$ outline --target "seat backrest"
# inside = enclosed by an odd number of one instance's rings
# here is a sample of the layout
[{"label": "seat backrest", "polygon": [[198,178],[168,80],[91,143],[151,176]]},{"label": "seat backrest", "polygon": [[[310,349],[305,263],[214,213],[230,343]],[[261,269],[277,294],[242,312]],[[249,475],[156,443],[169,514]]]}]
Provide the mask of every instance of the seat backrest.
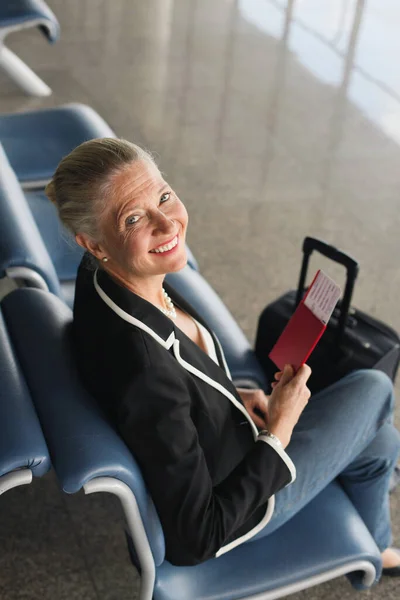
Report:
[{"label": "seat backrest", "polygon": [[100,477],[113,477],[127,484],[135,496],[156,565],[163,563],[165,551],[163,532],[154,506],[148,495],[138,466],[126,445],[80,382],[74,360],[70,338],[71,310],[57,297],[40,289],[20,288],[10,293],[3,301],[3,312],[46,437],[53,466],[64,491],[68,493],[76,493],[90,480]]},{"label": "seat backrest", "polygon": [[10,165],[3,148],[0,143],[0,277],[6,276],[8,268],[17,267],[24,267],[31,270],[42,278],[51,292],[57,295],[61,293],[57,274],[28,205],[21,187],[13,170]]},{"label": "seat backrest", "polygon": [[[40,423],[31,399],[30,393],[21,369],[1,311],[0,309],[0,477],[20,469],[30,469],[34,476],[43,476],[50,468],[50,461],[49,454]],[[3,489],[0,481],[0,494]]]},{"label": "seat backrest", "polygon": [[61,106],[0,115],[0,138],[10,163],[16,174],[18,179],[26,189],[37,189],[43,187],[44,182],[49,181],[55,172],[60,161],[76,147],[87,140],[105,137],[116,137],[116,135],[100,115],[89,106],[77,103],[69,103]]}]

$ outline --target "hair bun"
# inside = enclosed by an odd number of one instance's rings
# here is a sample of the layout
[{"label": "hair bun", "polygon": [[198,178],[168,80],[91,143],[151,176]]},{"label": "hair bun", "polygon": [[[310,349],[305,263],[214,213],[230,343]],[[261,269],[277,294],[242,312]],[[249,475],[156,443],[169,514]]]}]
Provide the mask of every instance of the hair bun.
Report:
[{"label": "hair bun", "polygon": [[46,185],[45,189],[45,193],[51,202],[57,206],[56,194],[55,190],[54,181],[52,180]]}]

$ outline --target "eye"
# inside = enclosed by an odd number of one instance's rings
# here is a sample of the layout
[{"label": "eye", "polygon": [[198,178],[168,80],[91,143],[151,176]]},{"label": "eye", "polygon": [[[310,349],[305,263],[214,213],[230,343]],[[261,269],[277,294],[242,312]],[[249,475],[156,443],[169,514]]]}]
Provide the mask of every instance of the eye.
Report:
[{"label": "eye", "polygon": [[161,201],[162,203],[167,201],[167,199],[168,201],[171,195],[171,192],[166,192],[164,193],[163,193],[160,199],[160,203]]},{"label": "eye", "polygon": [[132,215],[127,218],[125,222],[126,225],[132,225],[136,223],[139,217]]}]

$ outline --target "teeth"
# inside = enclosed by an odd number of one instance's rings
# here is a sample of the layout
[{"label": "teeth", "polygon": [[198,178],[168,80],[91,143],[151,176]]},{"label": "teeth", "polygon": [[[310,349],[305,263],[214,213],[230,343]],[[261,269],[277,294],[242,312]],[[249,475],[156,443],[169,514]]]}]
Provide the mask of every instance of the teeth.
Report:
[{"label": "teeth", "polygon": [[177,235],[172,242],[167,245],[161,247],[157,249],[152,250],[149,252],[161,253],[169,250],[176,246],[178,242],[178,240]]}]

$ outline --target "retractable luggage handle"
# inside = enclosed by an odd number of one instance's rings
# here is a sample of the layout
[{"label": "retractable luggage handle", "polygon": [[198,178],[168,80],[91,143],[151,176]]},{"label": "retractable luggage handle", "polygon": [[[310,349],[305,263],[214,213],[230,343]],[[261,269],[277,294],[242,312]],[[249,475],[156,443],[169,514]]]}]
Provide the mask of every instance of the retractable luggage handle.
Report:
[{"label": "retractable luggage handle", "polygon": [[302,300],[311,253],[315,250],[335,262],[344,265],[347,272],[347,276],[345,290],[341,305],[336,342],[337,349],[339,347],[343,338],[355,283],[359,270],[359,266],[358,262],[346,254],[334,247],[320,240],[310,237],[305,237],[303,244],[303,258],[296,299],[296,308]]}]

